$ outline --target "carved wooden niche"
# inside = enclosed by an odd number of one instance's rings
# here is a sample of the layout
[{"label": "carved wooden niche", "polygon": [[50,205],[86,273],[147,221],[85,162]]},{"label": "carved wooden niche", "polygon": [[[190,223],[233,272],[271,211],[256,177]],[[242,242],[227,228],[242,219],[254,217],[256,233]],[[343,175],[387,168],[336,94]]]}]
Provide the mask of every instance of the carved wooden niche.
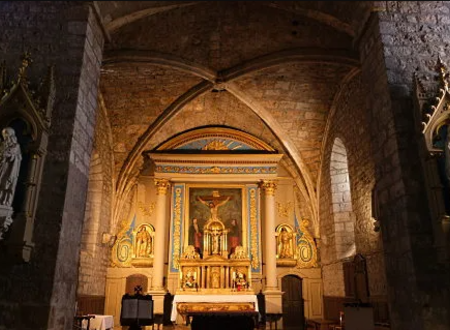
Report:
[{"label": "carved wooden niche", "polygon": [[440,253],[441,261],[449,260],[450,254],[449,246],[450,212],[450,132],[449,128],[450,120],[450,104],[449,75],[447,67],[439,57],[436,68],[437,74],[435,79],[421,80],[416,73],[414,76],[415,90],[415,110],[416,126],[419,133],[422,137],[420,149],[422,163],[425,173],[426,185],[430,211],[433,222],[436,246]]},{"label": "carved wooden niche", "polygon": [[11,207],[12,211],[12,223],[3,224],[0,242],[9,256],[10,260],[29,262],[34,245],[33,240],[33,231],[41,181],[48,141],[48,137],[55,94],[55,90],[52,66],[43,76],[36,88],[31,86],[27,76],[27,70],[32,62],[30,54],[26,53],[23,57],[21,66],[16,79],[8,80],[5,63],[0,66],[0,130],[9,127],[14,130],[21,149],[22,159],[18,178]]}]

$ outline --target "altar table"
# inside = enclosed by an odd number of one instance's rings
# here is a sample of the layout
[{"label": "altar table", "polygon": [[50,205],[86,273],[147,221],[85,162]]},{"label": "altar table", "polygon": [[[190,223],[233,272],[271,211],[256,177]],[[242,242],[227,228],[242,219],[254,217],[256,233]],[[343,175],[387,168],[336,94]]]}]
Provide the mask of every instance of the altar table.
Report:
[{"label": "altar table", "polygon": [[[89,329],[92,330],[106,330],[113,329],[114,327],[114,319],[112,315],[107,315],[89,314],[90,316],[94,316],[94,318],[90,319],[90,325]],[[83,321],[82,327],[85,329],[87,328],[87,321]]]},{"label": "altar table", "polygon": [[177,304],[180,303],[243,303],[253,303],[255,312],[259,312],[258,305],[257,296],[248,294],[235,294],[233,295],[175,295],[173,301],[172,311],[171,316],[171,321],[175,322],[177,318],[178,311],[177,310]]}]

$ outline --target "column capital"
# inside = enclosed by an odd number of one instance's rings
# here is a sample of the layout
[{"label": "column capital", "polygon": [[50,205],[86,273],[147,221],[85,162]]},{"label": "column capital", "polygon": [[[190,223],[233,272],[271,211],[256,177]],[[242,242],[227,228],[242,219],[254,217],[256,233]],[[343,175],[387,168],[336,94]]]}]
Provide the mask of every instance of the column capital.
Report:
[{"label": "column capital", "polygon": [[271,180],[262,180],[259,185],[264,190],[266,195],[269,196],[274,196],[275,194],[275,190],[277,185],[275,181]]},{"label": "column capital", "polygon": [[155,185],[157,189],[157,195],[166,195],[167,193],[167,191],[170,186],[170,181],[166,179],[161,179],[155,178],[154,181]]}]

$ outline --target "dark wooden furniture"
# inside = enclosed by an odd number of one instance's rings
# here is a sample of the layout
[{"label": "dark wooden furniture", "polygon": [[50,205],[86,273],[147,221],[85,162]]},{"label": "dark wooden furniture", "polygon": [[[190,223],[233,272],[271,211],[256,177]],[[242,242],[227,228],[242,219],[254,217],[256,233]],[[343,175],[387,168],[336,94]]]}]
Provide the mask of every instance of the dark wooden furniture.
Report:
[{"label": "dark wooden furniture", "polygon": [[339,326],[339,322],[335,320],[319,319],[309,319],[308,322],[310,324],[313,326],[314,326],[314,330],[329,330],[330,328],[330,326],[335,326],[333,327]]},{"label": "dark wooden furniture", "polygon": [[274,325],[274,329],[276,330],[278,329],[277,326],[278,321],[280,320],[283,315],[284,314],[278,313],[266,313],[266,319],[269,323],[269,327],[271,330],[273,325]]},{"label": "dark wooden furniture", "polygon": [[[90,320],[96,316],[92,315],[79,315],[74,317],[75,323],[75,325],[74,329],[81,329],[90,330]],[[83,326],[83,321],[87,320],[87,325],[85,329]]]}]

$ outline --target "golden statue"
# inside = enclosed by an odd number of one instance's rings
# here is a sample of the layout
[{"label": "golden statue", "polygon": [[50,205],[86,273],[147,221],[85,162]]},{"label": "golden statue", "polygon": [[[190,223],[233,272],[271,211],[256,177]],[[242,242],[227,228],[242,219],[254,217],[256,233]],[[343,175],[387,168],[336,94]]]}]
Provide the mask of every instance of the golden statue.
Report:
[{"label": "golden statue", "polygon": [[145,258],[149,257],[151,253],[151,236],[149,232],[147,230],[145,226],[142,226],[139,230],[136,235],[136,249],[135,251],[136,257],[140,257]]},{"label": "golden statue", "polygon": [[280,232],[278,236],[278,257],[281,259],[293,258],[293,247],[292,242],[293,238],[293,234],[287,231],[286,227],[282,227]]}]

